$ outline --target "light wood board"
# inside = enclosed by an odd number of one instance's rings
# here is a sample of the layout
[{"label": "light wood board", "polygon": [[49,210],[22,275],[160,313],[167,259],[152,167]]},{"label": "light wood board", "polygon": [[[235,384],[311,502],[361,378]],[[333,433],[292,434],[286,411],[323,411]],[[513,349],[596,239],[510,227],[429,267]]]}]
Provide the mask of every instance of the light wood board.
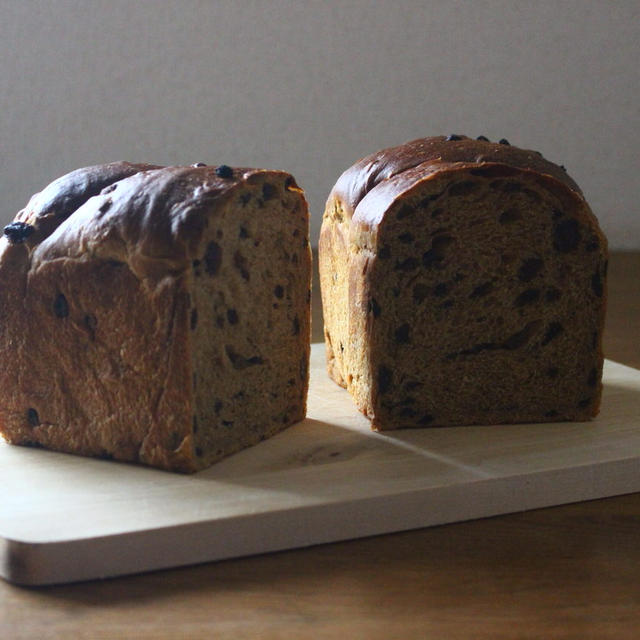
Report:
[{"label": "light wood board", "polygon": [[132,573],[373,535],[640,491],[640,371],[607,361],[602,412],[595,422],[467,427],[372,433],[367,420],[356,411],[348,394],[329,380],[325,372],[323,345],[313,345],[308,419],[269,440],[230,457],[210,469],[188,477],[131,465],[0,444],[2,487],[0,495],[0,576],[21,584],[60,583]]}]

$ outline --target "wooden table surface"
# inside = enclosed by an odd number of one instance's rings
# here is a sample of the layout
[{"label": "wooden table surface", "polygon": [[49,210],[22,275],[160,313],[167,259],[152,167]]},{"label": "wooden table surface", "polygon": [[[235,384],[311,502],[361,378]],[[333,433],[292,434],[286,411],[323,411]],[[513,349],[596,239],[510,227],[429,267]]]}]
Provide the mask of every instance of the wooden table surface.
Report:
[{"label": "wooden table surface", "polygon": [[[90,583],[33,589],[21,588],[0,581],[0,639],[13,639],[192,638],[375,638],[501,639],[505,638],[602,639],[640,638],[640,493],[618,497],[385,536]],[[640,253],[612,255],[609,272],[609,305],[605,343],[606,357],[640,368]],[[321,339],[321,321],[315,320],[314,339]],[[316,295],[314,318],[319,317]]]}]

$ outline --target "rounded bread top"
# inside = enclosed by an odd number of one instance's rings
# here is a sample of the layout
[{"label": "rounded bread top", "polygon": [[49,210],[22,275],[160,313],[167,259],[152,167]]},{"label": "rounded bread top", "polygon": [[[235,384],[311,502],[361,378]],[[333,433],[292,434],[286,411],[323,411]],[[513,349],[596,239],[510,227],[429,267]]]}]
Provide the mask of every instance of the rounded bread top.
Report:
[{"label": "rounded bread top", "polygon": [[482,139],[473,139],[459,134],[418,139],[366,156],[343,173],[332,190],[329,200],[338,200],[346,217],[351,218],[361,201],[377,187],[387,181],[398,178],[397,183],[406,186],[407,181],[400,178],[407,177],[413,182],[446,169],[470,165],[476,168],[500,165],[551,177],[582,197],[581,189],[568,175],[564,168],[547,160],[537,151],[521,149],[511,145],[505,140],[495,143]]},{"label": "rounded bread top", "polygon": [[[56,180],[30,199],[28,204],[5,230],[5,250],[13,244],[25,244],[31,254],[30,269],[54,259],[93,256],[104,259],[126,262],[140,278],[185,269],[197,250],[206,222],[205,212],[235,190],[265,174],[286,176],[291,189],[297,189],[294,179],[285,172],[243,168],[231,168],[225,165],[209,166],[200,163],[190,166],[162,167],[156,165],[119,162],[79,169]],[[8,231],[17,224],[29,230],[23,242],[14,238]]]}]

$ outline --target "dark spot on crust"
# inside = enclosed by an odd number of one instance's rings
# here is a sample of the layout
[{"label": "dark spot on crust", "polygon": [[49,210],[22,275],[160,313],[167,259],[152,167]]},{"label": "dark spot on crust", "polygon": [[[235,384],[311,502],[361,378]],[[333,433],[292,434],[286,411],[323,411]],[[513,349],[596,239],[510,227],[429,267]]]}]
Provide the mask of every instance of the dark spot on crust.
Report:
[{"label": "dark spot on crust", "polygon": [[489,140],[486,136],[482,135],[481,135],[477,137],[476,140],[481,141],[489,142]]},{"label": "dark spot on crust", "polygon": [[396,343],[401,344],[405,344],[410,342],[410,327],[407,322],[396,329],[394,333],[394,339]]},{"label": "dark spot on crust", "polygon": [[554,246],[556,250],[562,253],[567,253],[576,249],[580,241],[580,226],[577,220],[572,218],[568,218],[557,223],[554,228]]},{"label": "dark spot on crust", "polygon": [[377,380],[378,386],[378,393],[384,394],[389,391],[392,383],[393,374],[391,369],[385,365],[381,365],[378,370]]},{"label": "dark spot on crust", "polygon": [[457,134],[450,134],[444,139],[447,141],[458,141],[463,139],[462,136],[461,136]]},{"label": "dark spot on crust", "polygon": [[518,277],[521,282],[530,282],[541,270],[544,264],[542,259],[533,257],[528,259],[523,262],[518,271]]},{"label": "dark spot on crust", "polygon": [[203,259],[206,273],[212,276],[216,275],[220,268],[222,261],[222,248],[215,241],[211,241],[208,245]]},{"label": "dark spot on crust", "polygon": [[27,420],[28,424],[32,427],[38,426],[40,423],[39,415],[36,409],[32,408],[27,409]]},{"label": "dark spot on crust", "polygon": [[66,298],[61,292],[55,299],[53,307],[55,315],[59,318],[64,318],[68,317],[69,313],[69,306]]},{"label": "dark spot on crust", "polygon": [[514,303],[515,307],[521,307],[530,304],[534,303],[539,300],[540,295],[540,291],[537,289],[527,289],[520,294],[516,299]]},{"label": "dark spot on crust", "polygon": [[510,145],[509,141],[505,138],[501,138],[499,141],[499,144],[503,145],[510,146]]},{"label": "dark spot on crust", "polygon": [[33,226],[23,222],[17,221],[11,223],[4,227],[3,233],[7,237],[10,244],[18,244],[24,242],[35,230]]},{"label": "dark spot on crust", "polygon": [[190,324],[191,330],[195,330],[197,326],[198,319],[198,315],[197,308],[193,308],[191,312],[190,320]]},{"label": "dark spot on crust", "polygon": [[554,321],[549,324],[546,331],[541,343],[542,347],[546,345],[562,333],[564,332],[564,327],[560,322]]},{"label": "dark spot on crust", "polygon": [[202,162],[197,162],[193,164],[192,163],[192,167],[196,168],[200,168],[208,166],[204,163]]}]

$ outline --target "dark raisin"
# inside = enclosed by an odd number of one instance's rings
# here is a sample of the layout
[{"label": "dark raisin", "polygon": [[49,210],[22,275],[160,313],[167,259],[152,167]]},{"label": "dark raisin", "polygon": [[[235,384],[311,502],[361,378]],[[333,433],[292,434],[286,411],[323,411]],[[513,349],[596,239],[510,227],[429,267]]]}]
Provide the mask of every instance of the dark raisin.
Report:
[{"label": "dark raisin", "polygon": [[193,416],[192,425],[192,429],[193,433],[197,433],[198,431],[198,420],[197,415],[194,414]]},{"label": "dark raisin", "polygon": [[390,258],[391,255],[391,251],[389,246],[384,246],[379,249],[378,254],[378,258],[382,259],[386,259]]},{"label": "dark raisin", "polygon": [[229,179],[233,177],[233,169],[227,165],[223,164],[216,168],[215,172],[218,177],[225,179]]},{"label": "dark raisin", "polygon": [[540,321],[534,321],[527,324],[522,330],[515,333],[508,338],[502,345],[503,349],[512,350],[517,349],[525,345],[538,328]]},{"label": "dark raisin", "polygon": [[417,415],[417,411],[414,409],[410,407],[404,407],[398,412],[398,416],[402,418],[409,418],[414,417]]},{"label": "dark raisin", "polygon": [[110,208],[112,204],[112,200],[108,199],[105,199],[99,207],[98,210],[101,213],[106,213]]},{"label": "dark raisin", "polygon": [[233,308],[231,308],[227,310],[227,320],[231,325],[235,325],[238,323],[239,319],[237,311]]},{"label": "dark raisin", "polygon": [[198,312],[196,308],[193,308],[191,312],[190,320],[190,324],[191,330],[195,330],[197,326],[198,318]]},{"label": "dark raisin", "polygon": [[546,345],[562,333],[564,332],[564,328],[562,324],[558,322],[554,321],[549,324],[546,331],[541,343],[542,347]]},{"label": "dark raisin", "polygon": [[543,260],[536,258],[529,258],[523,262],[518,271],[518,277],[521,282],[529,282],[539,273],[543,266]]},{"label": "dark raisin", "polygon": [[559,415],[557,410],[549,410],[544,414],[546,418],[547,417],[555,417]]},{"label": "dark raisin", "polygon": [[395,217],[399,220],[406,218],[414,212],[413,208],[407,205],[403,205],[398,211]]},{"label": "dark raisin", "polygon": [[246,206],[251,199],[251,197],[252,197],[250,193],[245,193],[241,195],[239,199],[242,206]]},{"label": "dark raisin", "polygon": [[449,285],[446,283],[440,283],[435,286],[433,292],[436,297],[442,297],[446,296],[449,292]]},{"label": "dark raisin", "polygon": [[427,425],[431,423],[435,420],[434,416],[430,414],[425,414],[419,419],[418,423],[421,425]]},{"label": "dark raisin", "polygon": [[249,236],[249,234],[246,228],[244,227],[240,227],[239,234],[239,238],[244,239],[248,238]]},{"label": "dark raisin", "polygon": [[272,184],[268,183],[264,183],[262,187],[262,197],[265,202],[277,196],[278,190],[276,186]]},{"label": "dark raisin", "polygon": [[293,335],[295,336],[300,334],[300,321],[298,317],[296,316],[293,321]]},{"label": "dark raisin", "polygon": [[276,285],[274,289],[274,294],[277,298],[282,299],[284,295],[284,288],[280,285]]},{"label": "dark raisin", "polygon": [[59,294],[55,299],[53,307],[55,315],[59,318],[64,318],[68,317],[69,313],[69,306],[65,296],[63,294]]},{"label": "dark raisin", "polygon": [[246,358],[237,353],[233,348],[228,345],[225,348],[227,356],[232,364],[234,369],[238,370],[242,370],[252,366],[263,364],[263,359],[258,356],[253,356],[249,358]]},{"label": "dark raisin", "polygon": [[597,348],[598,344],[599,337],[599,333],[596,331],[594,331],[592,335],[592,348],[595,349]]},{"label": "dark raisin", "polygon": [[592,399],[593,398],[588,397],[586,398],[584,398],[579,401],[578,406],[580,408],[585,408],[591,403]]},{"label": "dark raisin", "polygon": [[95,338],[95,331],[97,327],[97,319],[95,315],[91,314],[86,314],[83,320],[84,325],[90,333],[92,339]]},{"label": "dark raisin", "polygon": [[446,309],[451,308],[455,304],[454,300],[450,299],[448,299],[439,305],[439,308]]},{"label": "dark raisin", "polygon": [[555,225],[554,230],[554,246],[556,250],[562,253],[567,253],[576,249],[580,241],[580,226],[577,220],[570,218],[562,220]]},{"label": "dark raisin", "polygon": [[476,140],[480,141],[484,141],[489,142],[489,139],[485,136],[481,135],[477,137]]},{"label": "dark raisin", "polygon": [[441,235],[433,238],[431,249],[423,254],[422,259],[423,264],[426,268],[444,260],[446,254],[446,250],[454,241],[454,237],[447,235]]},{"label": "dark raisin", "polygon": [[240,273],[244,280],[249,281],[250,279],[250,274],[247,267],[247,259],[239,252],[241,251],[236,251],[233,256],[234,266]]},{"label": "dark raisin", "polygon": [[17,221],[6,225],[3,231],[5,236],[7,237],[10,244],[18,244],[24,242],[35,230],[33,226],[23,222]]},{"label": "dark raisin", "polygon": [[476,286],[473,290],[470,295],[471,298],[483,297],[489,293],[493,290],[493,283],[489,281]]},{"label": "dark raisin", "polygon": [[217,274],[220,268],[222,261],[222,247],[212,240],[208,245],[203,259],[205,266],[205,270],[211,277]]},{"label": "dark raisin", "polygon": [[40,423],[39,415],[36,409],[30,407],[27,412],[27,420],[29,425],[33,427],[38,426]]},{"label": "dark raisin", "polygon": [[509,224],[520,220],[521,216],[520,212],[515,209],[511,208],[506,210],[500,215],[499,219],[499,223],[504,225],[505,224]]},{"label": "dark raisin", "polygon": [[437,218],[443,213],[443,209],[441,208],[436,208],[436,209],[432,211],[431,216],[432,219],[436,219]]},{"label": "dark raisin", "polygon": [[462,136],[455,134],[450,134],[444,139],[447,141],[458,141],[463,139]]},{"label": "dark raisin", "polygon": [[423,302],[428,295],[429,295],[430,289],[427,285],[420,283],[416,283],[418,284],[414,285],[412,293],[414,302],[419,303]]},{"label": "dark raisin", "polygon": [[412,233],[407,232],[402,234],[398,237],[398,239],[401,243],[408,244],[414,241],[414,237]]},{"label": "dark raisin", "polygon": [[588,242],[585,246],[586,251],[591,252],[592,252],[598,249],[600,245],[597,237],[593,236]]},{"label": "dark raisin", "polygon": [[220,413],[223,407],[223,402],[219,400],[217,400],[214,405],[214,411],[216,415],[220,415]]},{"label": "dark raisin", "polygon": [[200,168],[208,166],[204,163],[202,162],[197,162],[193,164],[192,163],[192,167],[196,168]]},{"label": "dark raisin", "polygon": [[196,446],[195,449],[195,453],[197,457],[201,457],[204,455],[203,451],[201,447]]},{"label": "dark raisin", "polygon": [[502,191],[506,193],[516,193],[522,191],[523,187],[522,183],[514,181],[506,181],[502,186]]},{"label": "dark raisin", "polygon": [[601,277],[599,271],[596,271],[591,278],[591,286],[594,293],[597,297],[602,297],[603,293],[603,282]]},{"label": "dark raisin", "polygon": [[479,183],[472,181],[462,181],[454,184],[450,187],[448,192],[450,196],[462,196],[467,195],[475,191],[479,188]]},{"label": "dark raisin", "polygon": [[302,355],[299,365],[299,372],[300,380],[304,381],[307,379],[308,371],[308,359],[306,355]]},{"label": "dark raisin", "polygon": [[403,262],[397,261],[394,268],[399,271],[411,271],[417,268],[419,264],[417,258],[413,257],[407,257]]},{"label": "dark raisin", "polygon": [[391,388],[393,375],[392,370],[388,367],[384,365],[379,367],[377,376],[378,390],[379,393],[384,394],[388,392]]},{"label": "dark raisin", "polygon": [[545,300],[548,302],[553,302],[558,300],[561,296],[561,291],[555,287],[551,287],[546,291],[545,296]]},{"label": "dark raisin", "polygon": [[394,339],[396,343],[401,344],[405,344],[410,342],[410,328],[409,324],[405,323],[396,329],[394,333]]},{"label": "dark raisin", "polygon": [[516,299],[514,303],[515,307],[521,307],[530,304],[534,303],[539,300],[540,295],[540,291],[537,289],[527,289],[520,294]]},{"label": "dark raisin", "polygon": [[369,310],[373,315],[376,318],[380,316],[381,310],[380,306],[377,301],[373,298],[371,298],[369,302]]},{"label": "dark raisin", "polygon": [[503,145],[510,146],[510,145],[509,141],[505,138],[503,138],[499,140],[499,144]]},{"label": "dark raisin", "polygon": [[559,369],[556,367],[549,367],[546,371],[547,376],[551,378],[555,378],[557,377],[559,373]]},{"label": "dark raisin", "polygon": [[597,368],[593,368],[590,372],[587,381],[588,386],[593,387],[597,386],[598,379],[599,377]]}]

